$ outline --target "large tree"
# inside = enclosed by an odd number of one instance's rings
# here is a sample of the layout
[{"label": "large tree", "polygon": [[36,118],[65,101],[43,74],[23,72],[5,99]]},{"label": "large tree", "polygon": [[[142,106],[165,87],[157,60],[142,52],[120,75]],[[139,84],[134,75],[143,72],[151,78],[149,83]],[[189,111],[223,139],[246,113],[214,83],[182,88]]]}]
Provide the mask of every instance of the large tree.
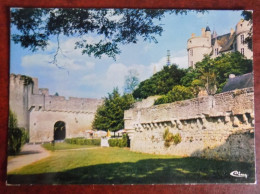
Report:
[{"label": "large tree", "polygon": [[240,52],[236,52],[228,53],[224,54],[212,60],[209,56],[205,56],[201,62],[196,63],[196,69],[189,69],[185,76],[181,78],[181,84],[187,87],[191,87],[196,90],[194,87],[198,86],[202,86],[207,90],[208,94],[213,94],[216,92],[213,90],[217,89],[216,93],[220,93],[225,85],[228,79],[230,74],[241,75],[247,73],[252,72],[253,68],[252,64],[252,60],[245,58]]},{"label": "large tree", "polygon": [[176,85],[180,85],[180,81],[183,76],[185,75],[186,71],[186,70],[178,68],[178,66],[174,64],[169,66],[164,66],[163,69],[155,74],[150,78],[141,82],[138,87],[134,90],[133,95],[135,99],[140,98],[138,99],[146,98],[149,96],[166,94]]},{"label": "large tree", "polygon": [[[100,57],[104,55],[115,58],[120,52],[119,44],[124,44],[135,43],[139,40],[158,42],[155,37],[163,32],[163,26],[159,23],[166,13],[186,14],[188,10],[176,10],[154,9],[86,9],[72,8],[68,9],[62,8],[13,8],[11,11],[11,25],[17,28],[11,38],[16,43],[20,43],[22,47],[27,48],[33,51],[46,48],[50,39],[55,35],[59,44],[60,35],[69,36],[77,36],[83,39],[77,42],[74,48],[78,48],[82,49],[82,54],[94,55],[96,57]],[[88,41],[84,35],[95,35],[98,40],[97,42]],[[57,53],[59,52],[60,48],[58,43]],[[196,12],[204,12],[199,10]]]},{"label": "large tree", "polygon": [[122,97],[118,91],[118,88],[115,88],[112,93],[107,94],[109,96],[104,99],[104,103],[97,110],[92,126],[96,129],[108,131],[109,130],[114,132],[116,131],[124,128],[124,110],[126,110],[130,108],[134,102],[134,100],[131,94],[124,94]]}]

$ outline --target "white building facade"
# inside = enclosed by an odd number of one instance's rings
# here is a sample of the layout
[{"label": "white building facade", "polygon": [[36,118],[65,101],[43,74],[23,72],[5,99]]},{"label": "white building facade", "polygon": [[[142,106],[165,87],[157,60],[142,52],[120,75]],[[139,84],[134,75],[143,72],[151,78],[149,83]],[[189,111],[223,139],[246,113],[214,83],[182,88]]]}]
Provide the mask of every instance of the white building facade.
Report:
[{"label": "white building facade", "polygon": [[206,29],[202,28],[201,32],[201,36],[196,36],[193,32],[190,39],[189,37],[187,42],[188,60],[189,67],[195,68],[195,64],[203,59],[205,55],[210,55],[213,59],[219,56],[223,53],[233,52],[237,51],[244,55],[247,59],[253,59],[253,52],[249,49],[247,44],[245,41],[252,26],[252,24],[248,21],[241,19],[237,24],[235,30],[231,29],[229,33],[222,35],[218,36],[215,32],[211,33],[210,29],[207,25]]}]

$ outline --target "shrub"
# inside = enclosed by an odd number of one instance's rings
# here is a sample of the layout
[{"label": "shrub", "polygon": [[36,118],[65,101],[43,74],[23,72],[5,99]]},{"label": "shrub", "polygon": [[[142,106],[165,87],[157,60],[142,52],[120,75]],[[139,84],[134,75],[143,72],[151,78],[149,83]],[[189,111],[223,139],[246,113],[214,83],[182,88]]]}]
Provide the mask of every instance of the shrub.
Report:
[{"label": "shrub", "polygon": [[181,140],[181,136],[178,132],[177,134],[173,136],[173,140],[175,144],[176,144],[180,143],[182,139]]},{"label": "shrub", "polygon": [[125,133],[122,138],[115,139],[117,138],[109,139],[108,142],[110,147],[128,147],[129,145],[129,139],[127,135]]},{"label": "shrub", "polygon": [[24,145],[24,144],[29,142],[29,134],[28,130],[24,129],[25,128],[20,128],[22,132],[21,144]]},{"label": "shrub", "polygon": [[9,128],[8,131],[8,153],[9,155],[13,155],[19,153],[22,145],[22,130],[19,128]]},{"label": "shrub", "polygon": [[29,135],[28,131],[23,128],[18,128],[17,125],[17,117],[15,113],[10,110],[9,110],[8,129],[8,154],[10,155],[14,155],[20,152],[22,146],[29,141]]},{"label": "shrub", "polygon": [[8,124],[8,128],[17,128],[17,117],[15,113],[10,110],[9,111],[9,115]]},{"label": "shrub", "polygon": [[81,137],[77,137],[79,138],[73,138],[65,139],[65,142],[70,144],[85,145],[95,145],[100,146],[101,142],[101,140],[99,139],[85,139]]},{"label": "shrub", "polygon": [[175,145],[181,142],[181,136],[178,132],[176,135],[174,135],[171,133],[170,133],[168,128],[166,128],[163,135],[163,139],[165,140],[165,144],[164,142],[165,147],[168,147],[172,144],[170,143],[174,143]]}]

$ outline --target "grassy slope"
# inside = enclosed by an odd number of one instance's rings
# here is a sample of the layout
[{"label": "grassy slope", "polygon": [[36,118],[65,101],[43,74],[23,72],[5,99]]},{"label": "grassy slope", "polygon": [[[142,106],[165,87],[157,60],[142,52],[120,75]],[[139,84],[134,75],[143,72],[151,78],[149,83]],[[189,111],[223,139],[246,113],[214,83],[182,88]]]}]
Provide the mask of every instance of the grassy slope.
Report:
[{"label": "grassy slope", "polygon": [[[53,152],[51,157],[45,159],[16,171],[12,172],[8,177],[8,183],[16,183],[27,184],[31,183],[46,184],[109,184],[129,184],[133,183],[137,184],[166,183],[192,183],[237,182],[254,182],[254,167],[252,164],[236,162],[229,162],[192,158],[184,158],[169,156],[162,156],[138,153],[132,152],[127,149],[113,148],[98,148],[87,150],[70,150],[59,152]],[[249,179],[232,177],[228,174],[233,170],[238,170],[242,173],[248,173]]]}]

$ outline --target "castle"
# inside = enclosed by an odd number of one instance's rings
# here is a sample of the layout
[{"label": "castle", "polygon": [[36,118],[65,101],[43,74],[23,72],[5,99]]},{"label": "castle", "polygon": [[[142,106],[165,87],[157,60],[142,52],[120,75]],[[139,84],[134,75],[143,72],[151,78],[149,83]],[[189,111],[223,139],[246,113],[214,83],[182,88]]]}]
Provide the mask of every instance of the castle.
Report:
[{"label": "castle", "polygon": [[20,75],[10,74],[10,90],[9,101],[10,109],[17,115],[18,127],[22,127],[28,130],[31,143],[45,142],[49,142],[53,140],[61,140],[68,138],[84,136],[85,131],[92,128],[92,124],[98,106],[102,104],[104,100],[98,99],[69,97],[69,100],[62,96],[50,95],[48,89],[44,88],[38,88],[38,79]]},{"label": "castle", "polygon": [[249,49],[245,40],[248,36],[248,34],[252,25],[249,21],[243,20],[241,19],[237,24],[235,30],[231,29],[230,33],[218,36],[216,32],[211,33],[210,27],[202,28],[201,31],[201,36],[196,36],[193,32],[190,39],[188,39],[187,43],[188,59],[188,63],[189,67],[195,68],[195,64],[203,59],[206,54],[211,56],[213,58],[219,57],[222,53],[226,53],[233,52],[237,51],[244,55],[246,58],[251,59],[253,58],[253,52]]}]

